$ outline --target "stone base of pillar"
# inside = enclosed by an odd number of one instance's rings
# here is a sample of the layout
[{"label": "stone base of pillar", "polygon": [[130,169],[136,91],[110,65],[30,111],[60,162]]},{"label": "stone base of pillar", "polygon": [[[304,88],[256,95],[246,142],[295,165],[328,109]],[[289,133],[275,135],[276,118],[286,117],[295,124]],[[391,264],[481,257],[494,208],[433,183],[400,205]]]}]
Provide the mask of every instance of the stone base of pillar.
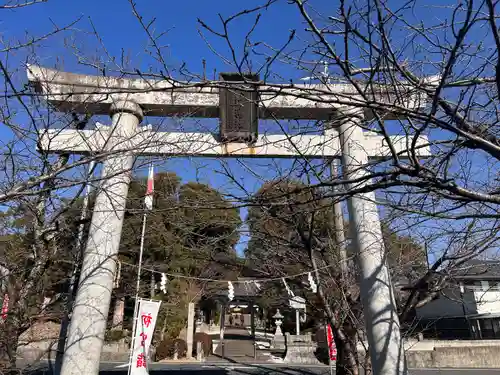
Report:
[{"label": "stone base of pillar", "polygon": [[315,354],[317,348],[317,344],[312,341],[312,337],[310,334],[302,335],[291,335],[287,333],[286,336],[286,352],[284,360],[285,363],[293,364],[314,365],[323,365],[317,358]]},{"label": "stone base of pillar", "polygon": [[271,342],[271,347],[275,349],[285,349],[286,345],[286,340],[284,335],[280,334],[275,334]]}]

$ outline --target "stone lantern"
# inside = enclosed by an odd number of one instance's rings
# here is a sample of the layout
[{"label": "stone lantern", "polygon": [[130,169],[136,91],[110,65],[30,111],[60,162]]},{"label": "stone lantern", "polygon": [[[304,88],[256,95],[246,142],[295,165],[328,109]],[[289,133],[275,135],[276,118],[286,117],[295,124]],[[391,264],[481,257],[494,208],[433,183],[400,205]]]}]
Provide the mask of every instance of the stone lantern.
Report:
[{"label": "stone lantern", "polygon": [[283,336],[283,334],[281,328],[283,316],[280,312],[278,308],[277,311],[275,315],[274,314],[273,319],[275,319],[276,330],[275,333],[275,337],[278,336]]},{"label": "stone lantern", "polygon": [[278,309],[276,313],[273,317],[275,321],[276,329],[274,336],[271,343],[271,347],[272,347],[276,349],[285,349],[285,338],[281,329],[282,321],[284,317],[283,316]]}]

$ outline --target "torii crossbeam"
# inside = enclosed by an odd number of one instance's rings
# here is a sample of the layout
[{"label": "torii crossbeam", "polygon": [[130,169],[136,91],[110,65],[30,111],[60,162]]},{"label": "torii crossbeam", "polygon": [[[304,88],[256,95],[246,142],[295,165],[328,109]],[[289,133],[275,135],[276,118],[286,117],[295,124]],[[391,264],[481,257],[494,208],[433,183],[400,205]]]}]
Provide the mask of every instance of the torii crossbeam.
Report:
[{"label": "torii crossbeam", "polygon": [[[341,158],[341,149],[338,137],[334,137],[330,134],[322,135],[309,135],[305,134],[287,135],[272,134],[259,136],[257,142],[251,146],[245,143],[220,143],[213,134],[189,132],[161,132],[153,131],[151,127],[142,126],[129,138],[121,140],[113,146],[113,152],[132,151],[143,156],[179,156],[202,157],[251,157],[294,158],[303,157],[311,159]],[[112,135],[110,126],[97,123],[96,128],[91,130],[51,129],[40,131],[40,147],[44,150],[56,153],[89,154],[96,154],[104,150]],[[375,133],[363,132],[362,146],[367,155],[373,158],[391,158],[391,151],[384,137]],[[407,157],[407,136],[390,136],[389,141],[394,148],[395,152],[403,158]],[[424,157],[429,155],[429,146],[426,137],[418,137],[416,145],[416,155]]]},{"label": "torii crossbeam", "polygon": [[[157,116],[219,117],[219,87],[205,83],[175,84],[171,82],[81,75],[57,71],[35,66],[28,66],[28,79],[46,99],[59,110],[112,115],[112,126],[97,125],[93,130],[50,129],[40,133],[40,146],[45,152],[81,154],[111,152],[103,163],[102,186],[97,195],[63,363],[62,375],[98,374],[100,355],[102,349],[115,271],[115,258],[118,253],[124,212],[134,157],[142,155],[169,156],[207,156],[230,157],[342,158],[345,178],[360,181],[369,173],[365,168],[369,158],[387,158],[395,152],[402,158],[408,156],[407,137],[393,136],[387,138],[374,133],[363,132],[359,125],[373,114],[363,103],[370,99],[372,108],[384,110],[384,118],[396,118],[425,104],[424,96],[403,85],[399,87],[380,87],[361,95],[358,89],[350,85],[257,85],[258,95],[257,111],[260,118],[330,120],[338,123],[339,137],[334,130],[327,130],[324,135],[259,135],[253,144],[229,142],[222,143],[210,134],[153,132],[149,126],[138,127],[144,114]],[[404,355],[388,269],[384,261],[384,246],[374,192],[359,194],[349,199],[350,222],[354,228],[361,273],[361,291],[374,373],[401,374]],[[427,139],[421,135],[417,140],[414,150],[416,157],[430,156],[430,150]],[[365,182],[356,184],[356,188],[362,187]],[[392,151],[386,141],[393,146]]]}]

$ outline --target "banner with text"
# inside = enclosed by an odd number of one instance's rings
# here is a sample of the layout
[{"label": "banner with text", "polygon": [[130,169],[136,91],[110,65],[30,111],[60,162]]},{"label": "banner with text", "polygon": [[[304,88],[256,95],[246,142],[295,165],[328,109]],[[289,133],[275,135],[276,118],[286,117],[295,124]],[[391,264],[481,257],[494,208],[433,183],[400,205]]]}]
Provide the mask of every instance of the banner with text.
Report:
[{"label": "banner with text", "polygon": [[155,301],[139,299],[137,310],[136,320],[133,344],[133,350],[131,351],[130,366],[130,375],[148,375],[147,364],[147,359],[151,342],[154,332],[161,301]]}]

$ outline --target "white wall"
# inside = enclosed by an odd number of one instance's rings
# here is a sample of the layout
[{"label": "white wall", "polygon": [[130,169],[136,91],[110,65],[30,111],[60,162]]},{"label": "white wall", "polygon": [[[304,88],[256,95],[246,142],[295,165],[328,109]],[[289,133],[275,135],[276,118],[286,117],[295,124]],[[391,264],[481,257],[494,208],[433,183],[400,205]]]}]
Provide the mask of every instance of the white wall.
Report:
[{"label": "white wall", "polygon": [[496,313],[500,313],[500,291],[496,290],[489,290],[485,292],[481,291],[474,291],[474,296],[476,301],[477,309],[477,313],[480,314]]}]

